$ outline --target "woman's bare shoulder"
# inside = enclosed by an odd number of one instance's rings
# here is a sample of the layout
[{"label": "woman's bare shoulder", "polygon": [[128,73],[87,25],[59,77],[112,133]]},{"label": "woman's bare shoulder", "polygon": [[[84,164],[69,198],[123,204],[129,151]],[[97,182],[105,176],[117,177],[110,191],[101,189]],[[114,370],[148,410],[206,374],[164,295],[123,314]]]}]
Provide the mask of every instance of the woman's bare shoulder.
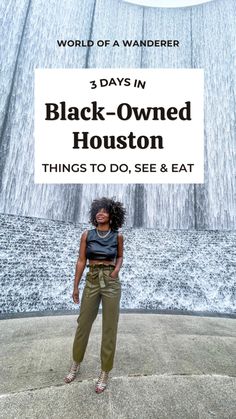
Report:
[{"label": "woman's bare shoulder", "polygon": [[84,231],[83,232],[81,236],[81,239],[84,240],[86,240],[89,232],[91,230],[88,229]]}]

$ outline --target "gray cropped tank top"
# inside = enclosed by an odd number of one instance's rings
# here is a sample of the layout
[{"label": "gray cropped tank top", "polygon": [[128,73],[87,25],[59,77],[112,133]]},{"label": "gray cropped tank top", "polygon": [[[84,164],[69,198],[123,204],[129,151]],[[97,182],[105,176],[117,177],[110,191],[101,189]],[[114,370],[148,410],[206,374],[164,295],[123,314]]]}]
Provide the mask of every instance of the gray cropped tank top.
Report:
[{"label": "gray cropped tank top", "polygon": [[87,259],[102,260],[112,260],[117,257],[118,235],[118,231],[113,231],[111,230],[109,234],[105,237],[99,237],[96,228],[88,231],[87,238],[86,255]]}]

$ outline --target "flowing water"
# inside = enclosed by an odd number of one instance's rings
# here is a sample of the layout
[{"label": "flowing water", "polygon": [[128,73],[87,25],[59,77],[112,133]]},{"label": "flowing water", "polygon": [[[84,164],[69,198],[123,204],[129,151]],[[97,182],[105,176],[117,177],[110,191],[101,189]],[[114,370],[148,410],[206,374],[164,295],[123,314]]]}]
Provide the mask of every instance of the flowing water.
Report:
[{"label": "flowing water", "polygon": [[[221,231],[177,231],[137,228],[123,228],[125,249],[123,265],[119,275],[122,286],[122,294],[121,307],[126,309],[207,311],[217,313],[236,313],[236,291],[234,253],[233,246],[236,239],[236,232]],[[42,219],[9,215],[0,215],[0,240],[1,256],[0,287],[0,312],[4,313],[55,310],[78,310],[78,306],[74,304],[71,297],[72,293],[76,259],[77,259],[80,237],[83,230],[90,226]],[[82,293],[85,282],[84,274],[79,287]]]},{"label": "flowing water", "polygon": [[[128,225],[172,229],[235,229],[234,199],[235,183],[234,169],[235,159],[235,138],[236,34],[235,27],[236,5],[235,0],[219,0],[192,7],[175,9],[160,9],[136,7],[116,0],[84,1],[70,0],[65,3],[59,0],[50,2],[42,0],[20,1],[20,7],[15,9],[15,1],[4,0],[0,5],[2,19],[1,34],[2,51],[1,58],[1,83],[0,108],[1,140],[0,144],[1,160],[0,212],[5,213],[79,222],[87,222],[87,209],[92,199],[102,195],[115,196],[124,202],[128,209]],[[205,68],[205,184],[199,185],[35,185],[33,180],[34,166],[33,87],[35,67],[138,67]],[[164,49],[146,48],[115,48],[60,48],[55,44],[58,38],[74,39],[76,34],[76,39],[179,39],[181,48]]]},{"label": "flowing water", "polygon": [[[128,210],[127,228],[136,227],[130,230],[133,242],[130,255],[138,253],[134,250],[144,246],[146,250],[139,258],[138,275],[148,281],[148,288],[141,292],[136,279],[132,282],[135,266],[125,268],[129,284],[126,288],[125,306],[148,307],[151,295],[155,295],[154,307],[177,307],[173,302],[179,300],[179,308],[194,289],[193,298],[187,301],[188,308],[199,309],[203,307],[213,310],[233,310],[232,295],[233,285],[232,260],[219,252],[224,259],[221,283],[220,266],[214,268],[214,256],[206,250],[211,248],[212,230],[225,232],[214,236],[214,242],[219,240],[218,249],[222,249],[221,242],[227,241],[227,230],[234,230],[236,225],[235,210],[235,156],[236,38],[236,2],[232,0],[218,0],[187,8],[163,9],[134,6],[117,0],[69,0],[65,2],[60,0],[19,0],[16,9],[15,0],[3,0],[0,5],[1,24],[0,29],[1,62],[0,97],[0,213],[26,217],[34,217],[37,225],[37,218],[77,223],[87,223],[89,205],[93,199],[105,195],[123,201]],[[203,68],[205,73],[205,183],[201,185],[43,185],[34,185],[34,68],[68,68],[124,67],[137,68]],[[59,48],[56,43],[57,39],[82,39],[179,39],[180,48],[159,49],[151,48]],[[165,244],[172,243],[174,255],[176,242],[185,240],[187,229],[194,242],[198,241],[199,257],[204,264],[203,275],[198,271],[195,278],[187,281],[189,289],[185,289],[184,282],[194,262],[187,251],[185,275],[180,268],[173,288],[174,272],[178,258],[169,266]],[[149,230],[159,240],[163,239],[161,254],[166,263],[165,282],[159,283],[157,274],[163,266],[160,258],[149,276],[143,270],[143,257],[151,252]],[[51,272],[48,266],[42,268],[50,278]],[[181,230],[176,236],[171,233],[172,229]],[[25,279],[30,275],[28,271],[22,274]],[[4,278],[8,278],[9,272],[4,270]],[[224,294],[228,302],[221,302]],[[40,271],[35,278],[40,281]],[[207,270],[207,259],[211,270]]]}]

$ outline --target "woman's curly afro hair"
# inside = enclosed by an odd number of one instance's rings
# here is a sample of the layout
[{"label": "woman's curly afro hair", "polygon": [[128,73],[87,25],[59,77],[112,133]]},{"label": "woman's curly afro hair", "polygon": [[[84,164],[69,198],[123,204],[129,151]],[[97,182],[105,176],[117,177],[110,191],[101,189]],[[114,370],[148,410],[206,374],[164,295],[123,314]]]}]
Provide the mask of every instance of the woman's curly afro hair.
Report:
[{"label": "woman's curly afro hair", "polygon": [[103,198],[93,200],[89,213],[90,218],[89,221],[95,226],[97,226],[96,215],[100,209],[104,209],[109,213],[110,217],[110,227],[112,230],[116,230],[123,225],[125,221],[126,209],[124,208],[122,203],[111,198],[111,199],[105,197],[101,197]]}]

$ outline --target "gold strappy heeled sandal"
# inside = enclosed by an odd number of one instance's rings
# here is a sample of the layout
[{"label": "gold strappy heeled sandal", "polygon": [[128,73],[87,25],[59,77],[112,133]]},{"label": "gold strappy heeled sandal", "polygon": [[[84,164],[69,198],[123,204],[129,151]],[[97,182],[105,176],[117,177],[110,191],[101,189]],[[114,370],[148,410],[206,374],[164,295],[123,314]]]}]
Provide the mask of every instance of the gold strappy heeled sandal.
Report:
[{"label": "gold strappy heeled sandal", "polygon": [[76,377],[77,373],[79,370],[80,364],[75,362],[73,362],[69,372],[64,379],[65,383],[69,383],[73,381]]},{"label": "gold strappy heeled sandal", "polygon": [[101,371],[101,372],[98,379],[96,383],[95,389],[96,393],[100,393],[104,391],[106,389],[108,381],[108,376],[109,372],[107,371]]}]

